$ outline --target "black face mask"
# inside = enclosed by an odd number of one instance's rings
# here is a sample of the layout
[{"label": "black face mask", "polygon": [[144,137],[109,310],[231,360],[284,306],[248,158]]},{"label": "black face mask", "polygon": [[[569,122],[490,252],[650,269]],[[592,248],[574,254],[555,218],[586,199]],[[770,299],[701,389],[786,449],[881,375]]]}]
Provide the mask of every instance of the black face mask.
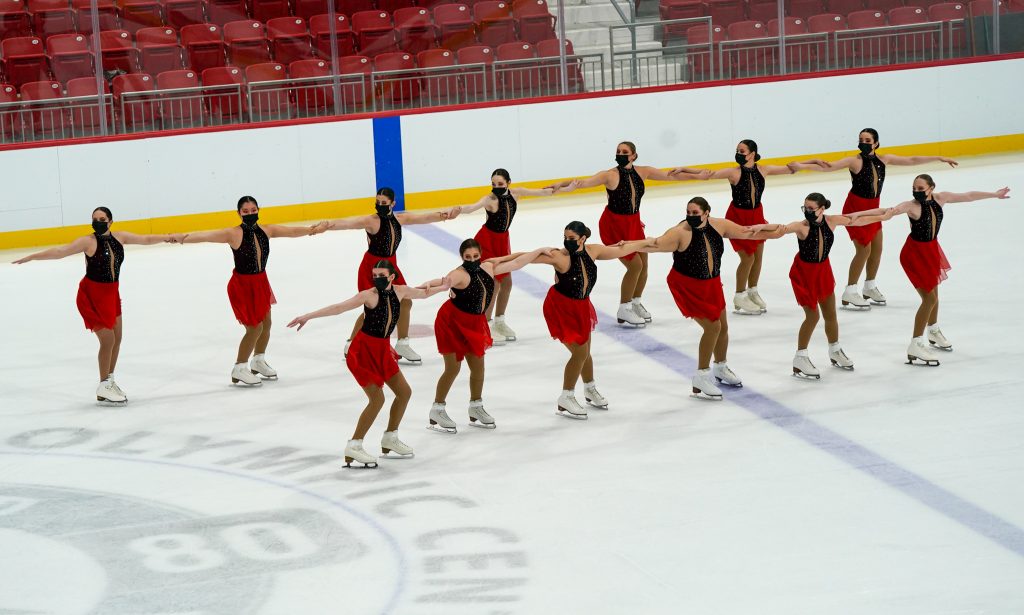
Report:
[{"label": "black face mask", "polygon": [[817,211],[813,211],[804,209],[804,214],[805,218],[809,223],[814,224],[818,224]]},{"label": "black face mask", "polygon": [[387,288],[390,283],[388,276],[375,276],[372,278],[374,286],[377,290],[382,292]]},{"label": "black face mask", "polygon": [[568,251],[570,255],[578,252],[580,248],[577,240],[573,239],[565,239],[563,242],[564,248]]},{"label": "black face mask", "polygon": [[913,191],[912,194],[913,198],[919,203],[924,204],[927,198],[927,195],[925,191]]},{"label": "black face mask", "polygon": [[691,228],[695,230],[703,223],[701,215],[686,215],[686,221]]},{"label": "black face mask", "polygon": [[858,148],[862,154],[868,155],[867,154],[871,153],[872,149],[872,145],[867,143],[859,143]]},{"label": "black face mask", "polygon": [[496,197],[500,197],[505,195],[507,191],[507,187],[492,187],[492,194]]},{"label": "black face mask", "polygon": [[241,216],[242,222],[247,226],[251,227],[257,224],[258,218],[258,213],[254,213],[252,214],[246,214]]},{"label": "black face mask", "polygon": [[92,227],[96,235],[103,235],[108,231],[109,227],[109,223],[104,221],[92,220]]},{"label": "black face mask", "polygon": [[741,166],[745,165],[747,161],[746,159],[746,155],[738,153],[735,154],[735,159],[737,163]]},{"label": "black face mask", "polygon": [[629,155],[623,154],[616,154],[615,159],[617,166],[622,167],[626,167],[629,163]]},{"label": "black face mask", "polygon": [[474,261],[467,260],[463,260],[462,267],[469,273],[477,272],[480,268],[481,264],[479,260],[472,260]]},{"label": "black face mask", "polygon": [[383,205],[378,202],[375,206],[376,211],[379,215],[384,216],[388,215],[391,211],[391,207],[388,205]]}]

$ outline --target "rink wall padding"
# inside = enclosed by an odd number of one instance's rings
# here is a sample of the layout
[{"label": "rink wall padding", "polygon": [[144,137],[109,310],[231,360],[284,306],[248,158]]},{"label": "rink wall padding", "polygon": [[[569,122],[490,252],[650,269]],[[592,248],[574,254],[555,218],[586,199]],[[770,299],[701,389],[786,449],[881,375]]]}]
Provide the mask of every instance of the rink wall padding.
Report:
[{"label": "rink wall padding", "polygon": [[645,91],[407,113],[137,138],[96,139],[50,146],[0,150],[0,249],[63,243],[88,232],[91,211],[100,204],[112,209],[119,229],[142,233],[183,232],[238,224],[233,207],[240,195],[254,195],[262,206],[261,221],[282,223],[371,213],[377,186],[391,185],[409,209],[425,209],[474,202],[489,189],[489,174],[498,166],[509,170],[514,184],[539,188],[555,180],[586,176],[614,166],[614,146],[623,139],[637,143],[640,164],[665,168],[682,165],[716,168],[728,167],[738,140],[755,139],[766,164],[810,157],[835,158],[853,153],[860,128],[879,129],[882,153],[961,156],[1024,151],[1024,79],[1024,56],[895,69],[660,88]]}]

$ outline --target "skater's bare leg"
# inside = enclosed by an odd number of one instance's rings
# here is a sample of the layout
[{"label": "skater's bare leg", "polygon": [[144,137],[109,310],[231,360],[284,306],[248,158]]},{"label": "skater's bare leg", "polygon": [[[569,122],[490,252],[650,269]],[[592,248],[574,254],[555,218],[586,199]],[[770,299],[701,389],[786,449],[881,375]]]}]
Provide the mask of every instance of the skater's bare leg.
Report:
[{"label": "skater's bare leg", "polygon": [[798,336],[798,350],[805,350],[807,349],[814,330],[819,320],[819,312],[817,306],[810,307],[802,306],[804,311],[805,316],[803,321],[800,326]]},{"label": "skater's bare leg", "polygon": [[864,269],[872,250],[872,244],[862,244],[854,239],[853,244],[855,248],[855,254],[850,264],[848,276],[848,286],[856,286]]},{"label": "skater's bare leg", "polygon": [[122,339],[122,316],[117,316],[113,330],[114,336],[114,342],[110,356],[109,373],[115,372],[119,354],[120,347]]},{"label": "skater's bare leg", "polygon": [[714,346],[714,357],[715,361],[720,363],[726,361],[729,341],[729,329],[726,310],[723,309],[719,317],[720,327],[717,339]]},{"label": "skater's bare leg", "polygon": [[582,378],[585,383],[594,381],[594,372],[593,361],[591,352],[592,336],[585,345],[587,354],[581,370],[581,374]]},{"label": "skater's bare leg", "polygon": [[635,257],[629,260],[622,258],[618,260],[626,267],[626,272],[623,277],[620,288],[620,303],[629,303],[635,295],[636,288],[644,266],[644,262],[640,259]]},{"label": "skater's bare leg", "polygon": [[399,427],[411,396],[411,388],[401,371],[400,371],[385,383],[395,395],[390,411],[387,431],[396,431]]},{"label": "skater's bare leg", "polygon": [[751,271],[754,265],[755,259],[755,254],[751,254],[741,250],[736,252],[739,257],[740,261],[737,267],[736,274],[736,292],[740,293],[745,291],[749,280]]},{"label": "skater's bare leg", "polygon": [[[935,303],[933,308],[928,319],[928,325],[933,325],[937,324],[938,320],[939,306],[939,297],[938,286],[934,289],[935,299]],[[113,367],[111,369],[113,372]],[[115,357],[116,360],[116,354]]]},{"label": "skater's bare leg", "polygon": [[106,380],[110,372],[111,358],[112,351],[115,343],[115,337],[113,329],[101,329],[93,331],[98,339],[100,345],[97,357],[100,381]]},{"label": "skater's bare leg", "polygon": [[641,298],[646,286],[648,278],[649,255],[646,253],[636,253],[636,259],[642,260],[642,266],[632,297],[637,299]]},{"label": "skater's bare leg", "polygon": [[362,387],[368,399],[367,404],[360,416],[355,430],[351,439],[362,440],[372,425],[383,405],[385,400],[382,388],[372,384]]},{"label": "skater's bare leg", "polygon": [[246,363],[253,353],[257,340],[262,333],[263,324],[261,323],[255,326],[245,326],[245,333],[239,345],[235,363]]},{"label": "skater's bare leg", "polygon": [[269,342],[272,322],[271,317],[271,312],[268,310],[267,314],[261,324],[262,326],[262,331],[256,340],[254,350],[255,354],[263,354],[266,352]]},{"label": "skater's bare leg", "polygon": [[880,229],[870,244],[870,249],[866,263],[866,280],[875,280],[879,270],[882,256],[883,242],[883,231]]},{"label": "skater's bare leg", "polygon": [[565,367],[563,381],[563,390],[573,390],[579,378],[584,365],[589,357],[589,346],[586,344],[581,345],[575,344],[564,344],[571,354],[570,358]]},{"label": "skater's bare leg", "polygon": [[434,403],[445,403],[448,394],[461,369],[461,362],[457,360],[455,353],[447,353],[443,355],[444,365],[444,370],[437,383]]},{"label": "skater's bare leg", "polygon": [[401,302],[401,310],[397,327],[398,339],[409,338],[409,328],[411,319],[412,299],[403,299]]},{"label": "skater's bare leg", "polygon": [[913,337],[920,337],[924,335],[926,325],[932,314],[933,310],[937,311],[938,299],[937,287],[930,291],[926,292],[921,289],[916,289],[921,297],[921,304],[915,316]]},{"label": "skater's bare leg", "polygon": [[819,302],[821,313],[825,323],[824,327],[827,340],[830,344],[839,342],[839,326],[837,318],[835,294],[831,294],[827,297]]},{"label": "skater's bare leg", "polygon": [[485,369],[484,357],[471,354],[467,354],[465,358],[470,370],[470,401],[482,399],[482,392],[484,383]]},{"label": "skater's bare leg", "polygon": [[723,318],[713,321],[701,318],[695,318],[696,322],[700,325],[703,331],[700,340],[698,350],[698,369],[709,369],[712,355],[721,332]]},{"label": "skater's bare leg", "polygon": [[747,278],[747,288],[752,288],[757,287],[762,267],[764,247],[763,243],[757,245]]},{"label": "skater's bare leg", "polygon": [[495,305],[495,312],[497,316],[504,316],[508,305],[513,285],[511,274],[500,281],[496,281],[497,289],[491,303]]}]

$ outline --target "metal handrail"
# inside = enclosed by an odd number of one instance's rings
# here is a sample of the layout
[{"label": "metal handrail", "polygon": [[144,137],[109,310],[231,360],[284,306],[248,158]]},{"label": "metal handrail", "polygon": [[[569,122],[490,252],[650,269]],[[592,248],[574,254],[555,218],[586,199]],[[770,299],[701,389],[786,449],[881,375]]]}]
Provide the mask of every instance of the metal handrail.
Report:
[{"label": "metal handrail", "polygon": [[[616,89],[614,65],[617,55],[631,55],[630,67],[631,71],[631,82],[634,86],[638,84],[637,77],[638,67],[636,43],[636,27],[641,26],[662,27],[677,24],[706,24],[708,28],[708,53],[712,60],[711,70],[714,71],[713,60],[713,25],[710,17],[684,18],[608,26],[609,46],[609,60],[613,67],[611,78],[611,89]],[[623,29],[629,29],[631,33],[631,49],[627,51],[616,51],[614,38],[615,32]]]}]

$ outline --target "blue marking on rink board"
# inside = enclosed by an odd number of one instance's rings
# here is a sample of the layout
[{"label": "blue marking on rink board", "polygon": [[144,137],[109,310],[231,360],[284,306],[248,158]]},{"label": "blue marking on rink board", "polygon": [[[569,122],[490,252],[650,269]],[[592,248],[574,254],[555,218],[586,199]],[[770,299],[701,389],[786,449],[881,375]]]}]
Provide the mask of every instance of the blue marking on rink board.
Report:
[{"label": "blue marking on rink board", "polygon": [[395,211],[404,210],[405,204],[404,171],[402,161],[403,154],[402,145],[400,115],[391,117],[375,118],[372,121],[373,133],[374,157],[377,190],[383,187],[390,187],[395,191],[396,197]]},{"label": "blue marking on rink board", "polygon": [[[821,425],[765,395],[745,386],[739,389],[727,388],[727,400],[823,452],[926,506],[936,512],[1024,558],[1024,530],[951,492],[837,432]],[[689,381],[696,367],[696,360],[675,348],[662,343],[641,329],[628,329],[618,326],[614,316],[597,310],[599,323],[597,330],[628,347],[661,364],[683,377],[685,390],[689,390]],[[449,252],[456,253],[462,240],[435,225],[418,225],[407,229]],[[522,271],[513,272],[516,287],[542,301],[551,284]]]}]

